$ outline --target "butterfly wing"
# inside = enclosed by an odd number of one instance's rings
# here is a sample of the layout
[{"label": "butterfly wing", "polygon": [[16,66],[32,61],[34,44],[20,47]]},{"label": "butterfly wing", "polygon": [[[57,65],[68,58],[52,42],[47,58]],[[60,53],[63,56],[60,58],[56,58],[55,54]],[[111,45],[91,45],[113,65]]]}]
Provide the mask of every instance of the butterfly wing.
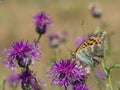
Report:
[{"label": "butterfly wing", "polygon": [[86,64],[90,66],[94,65],[93,64],[93,61],[91,57],[88,55],[87,54],[85,51],[78,51],[80,52],[76,53],[76,58],[78,61],[79,59],[82,64]]},{"label": "butterfly wing", "polygon": [[78,47],[75,51],[74,54],[75,52],[76,59],[80,60],[81,62],[90,66],[97,66],[95,65],[99,64],[99,59],[103,57],[104,57],[104,41],[106,34],[106,32],[100,32],[102,33],[94,34],[94,35],[90,37],[86,40],[79,46]]}]

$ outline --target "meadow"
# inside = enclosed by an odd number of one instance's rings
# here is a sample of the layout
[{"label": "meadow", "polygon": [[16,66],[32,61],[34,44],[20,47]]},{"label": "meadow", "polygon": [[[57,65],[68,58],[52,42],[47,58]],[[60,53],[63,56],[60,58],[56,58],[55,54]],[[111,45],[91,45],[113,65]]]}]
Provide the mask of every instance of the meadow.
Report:
[{"label": "meadow", "polygon": [[[109,36],[108,41],[106,45],[109,49],[106,56],[107,57],[106,62],[107,62],[106,66],[109,67],[120,64],[120,44],[119,40],[120,36],[120,9],[119,11],[120,5],[120,1],[118,0],[0,0],[0,49],[0,76],[1,84],[3,79],[4,79],[10,74],[12,70],[8,68],[6,68],[2,61],[7,57],[3,54],[4,49],[7,48],[11,47],[12,43],[18,41],[23,40],[27,41],[31,43],[37,39],[39,35],[35,30],[35,25],[33,20],[33,16],[38,13],[42,11],[44,12],[51,17],[53,21],[53,25],[50,27],[48,27],[48,31],[41,37],[39,42],[40,48],[40,50],[42,54],[40,58],[40,61],[35,61],[34,65],[30,65],[30,69],[35,71],[37,75],[40,79],[44,80],[46,86],[42,89],[44,90],[65,90],[62,88],[57,86],[51,85],[52,80],[46,75],[47,70],[52,67],[51,66],[51,62],[58,61],[62,59],[63,58],[69,58],[71,54],[71,51],[74,51],[77,47],[75,43],[76,38],[81,37],[86,34],[92,33],[96,31],[96,33],[98,28],[101,33],[101,31],[105,31],[107,32],[107,36]],[[101,80],[101,89],[99,87],[97,84],[95,76],[91,74],[87,77],[86,84],[90,89],[91,90],[120,90],[120,68],[118,67],[114,69],[113,69],[110,74],[111,78],[111,82],[113,87],[113,89],[109,86],[108,79]],[[59,34],[63,32],[67,32],[67,40],[58,47],[54,49],[54,48],[50,46],[49,37],[50,33],[55,33],[57,32]],[[102,8],[101,16],[102,17],[98,18],[92,16],[90,11],[88,8],[90,3],[94,3],[92,2],[96,2],[100,3],[100,8]],[[2,87],[0,83],[0,90],[14,90],[15,89],[11,89],[11,87],[6,84],[4,89]],[[102,66],[102,60],[101,60],[99,65],[94,68],[99,69],[104,69],[100,66]],[[21,69],[19,67],[16,72],[20,73]],[[17,89],[18,90],[22,90],[20,84]],[[55,58],[55,60],[51,60]],[[108,85],[108,89],[107,87],[106,85]]]}]

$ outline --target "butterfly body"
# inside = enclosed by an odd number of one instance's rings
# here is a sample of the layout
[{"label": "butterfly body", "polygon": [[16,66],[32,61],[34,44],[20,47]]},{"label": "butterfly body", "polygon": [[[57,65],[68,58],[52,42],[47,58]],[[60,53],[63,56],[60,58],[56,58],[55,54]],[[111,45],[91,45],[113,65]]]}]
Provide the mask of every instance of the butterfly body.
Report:
[{"label": "butterfly body", "polygon": [[78,46],[72,54],[72,56],[76,59],[81,61],[81,63],[91,66],[97,66],[95,65],[99,64],[99,59],[104,57],[104,41],[106,34],[106,32],[99,32],[101,33],[94,34],[86,39],[85,41]]}]

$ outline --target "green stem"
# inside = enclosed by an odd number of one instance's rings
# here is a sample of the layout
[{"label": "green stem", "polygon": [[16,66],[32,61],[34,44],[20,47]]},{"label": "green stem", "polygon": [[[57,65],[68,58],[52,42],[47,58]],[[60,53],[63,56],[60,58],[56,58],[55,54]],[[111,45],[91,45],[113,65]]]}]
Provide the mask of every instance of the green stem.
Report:
[{"label": "green stem", "polygon": [[110,89],[113,90],[113,88],[111,78],[110,73],[105,69],[107,69],[105,63],[104,65],[105,59],[102,63],[102,66],[107,77],[109,86],[110,86]]},{"label": "green stem", "polygon": [[65,90],[67,90],[67,87],[65,87]]},{"label": "green stem", "polygon": [[86,35],[85,38],[88,38],[87,33],[88,35],[86,28],[85,27],[85,23],[86,22],[82,21],[82,25],[81,26],[84,32],[84,35]]},{"label": "green stem", "polygon": [[59,57],[58,54],[58,50],[57,49],[59,48],[52,48],[52,54],[53,52],[52,57],[51,63],[52,62],[56,62]]},{"label": "green stem", "polygon": [[38,43],[42,35],[40,33],[36,41]]},{"label": "green stem", "polygon": [[102,18],[98,19],[100,20],[101,26],[100,24],[101,30],[105,30],[106,26],[106,24],[103,20]]},{"label": "green stem", "polygon": [[111,80],[111,76],[109,74],[108,80],[110,87],[111,90],[113,90],[112,81]]},{"label": "green stem", "polygon": [[107,68],[108,73],[107,71],[108,82],[111,90],[113,90],[113,88],[111,78],[110,74],[112,70],[116,68],[120,68],[120,65],[119,64],[115,64],[117,65],[111,66],[108,70]]},{"label": "green stem", "polygon": [[53,49],[53,54],[54,56],[53,57],[55,62],[58,58],[57,52],[56,49],[57,48]]},{"label": "green stem", "polygon": [[110,73],[113,69],[117,68],[120,68],[120,65],[118,64],[114,65],[109,68]]},{"label": "green stem", "polygon": [[16,87],[14,86],[12,86],[12,90],[16,90]]},{"label": "green stem", "polygon": [[62,49],[60,48],[58,48],[58,58],[61,58],[62,56]]},{"label": "green stem", "polygon": [[6,80],[3,81],[3,86],[2,90],[5,90],[5,86]]},{"label": "green stem", "polygon": [[42,90],[42,86],[41,88],[39,81],[35,78],[37,77],[34,77],[35,81],[37,84],[40,90]]},{"label": "green stem", "polygon": [[16,85],[12,85],[12,90],[17,90],[17,88],[19,84],[19,82],[16,82]]},{"label": "green stem", "polygon": [[105,61],[106,60],[102,61],[102,67],[105,73],[106,76],[107,74]]}]

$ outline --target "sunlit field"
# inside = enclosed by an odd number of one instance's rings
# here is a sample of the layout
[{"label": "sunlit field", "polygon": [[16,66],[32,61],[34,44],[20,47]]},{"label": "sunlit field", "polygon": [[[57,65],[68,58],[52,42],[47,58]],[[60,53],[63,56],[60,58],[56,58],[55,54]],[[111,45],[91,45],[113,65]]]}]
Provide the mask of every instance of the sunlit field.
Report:
[{"label": "sunlit field", "polygon": [[[120,29],[120,0],[0,0],[0,61],[0,90],[120,90]],[[23,76],[19,79],[17,84],[14,80],[8,82],[8,76],[13,72]],[[84,87],[76,88],[76,83],[79,83],[80,85],[84,85]],[[72,67],[72,63],[76,65],[77,69]],[[23,72],[28,70],[27,74],[24,75]],[[29,79],[28,77],[28,72],[31,76]],[[27,78],[25,82],[22,77]],[[69,67],[67,63],[66,65],[67,60],[70,65]],[[35,86],[32,84],[35,80]],[[6,62],[9,67],[6,67]],[[5,59],[9,61],[4,62]],[[61,63],[65,64],[63,67]],[[35,76],[32,71],[36,73]],[[33,81],[29,80],[31,77]],[[93,37],[95,40],[91,40]],[[81,69],[84,72],[80,72]],[[74,76],[78,74],[78,77]],[[39,88],[33,88],[37,86]],[[19,43],[21,40],[22,44]],[[9,62],[13,59],[14,61]],[[69,80],[65,78],[70,78]],[[59,68],[59,64],[61,67]],[[22,80],[24,84],[22,84]],[[20,44],[21,46],[17,45]],[[23,62],[19,61],[22,60]],[[26,47],[23,46],[26,45]]]}]

